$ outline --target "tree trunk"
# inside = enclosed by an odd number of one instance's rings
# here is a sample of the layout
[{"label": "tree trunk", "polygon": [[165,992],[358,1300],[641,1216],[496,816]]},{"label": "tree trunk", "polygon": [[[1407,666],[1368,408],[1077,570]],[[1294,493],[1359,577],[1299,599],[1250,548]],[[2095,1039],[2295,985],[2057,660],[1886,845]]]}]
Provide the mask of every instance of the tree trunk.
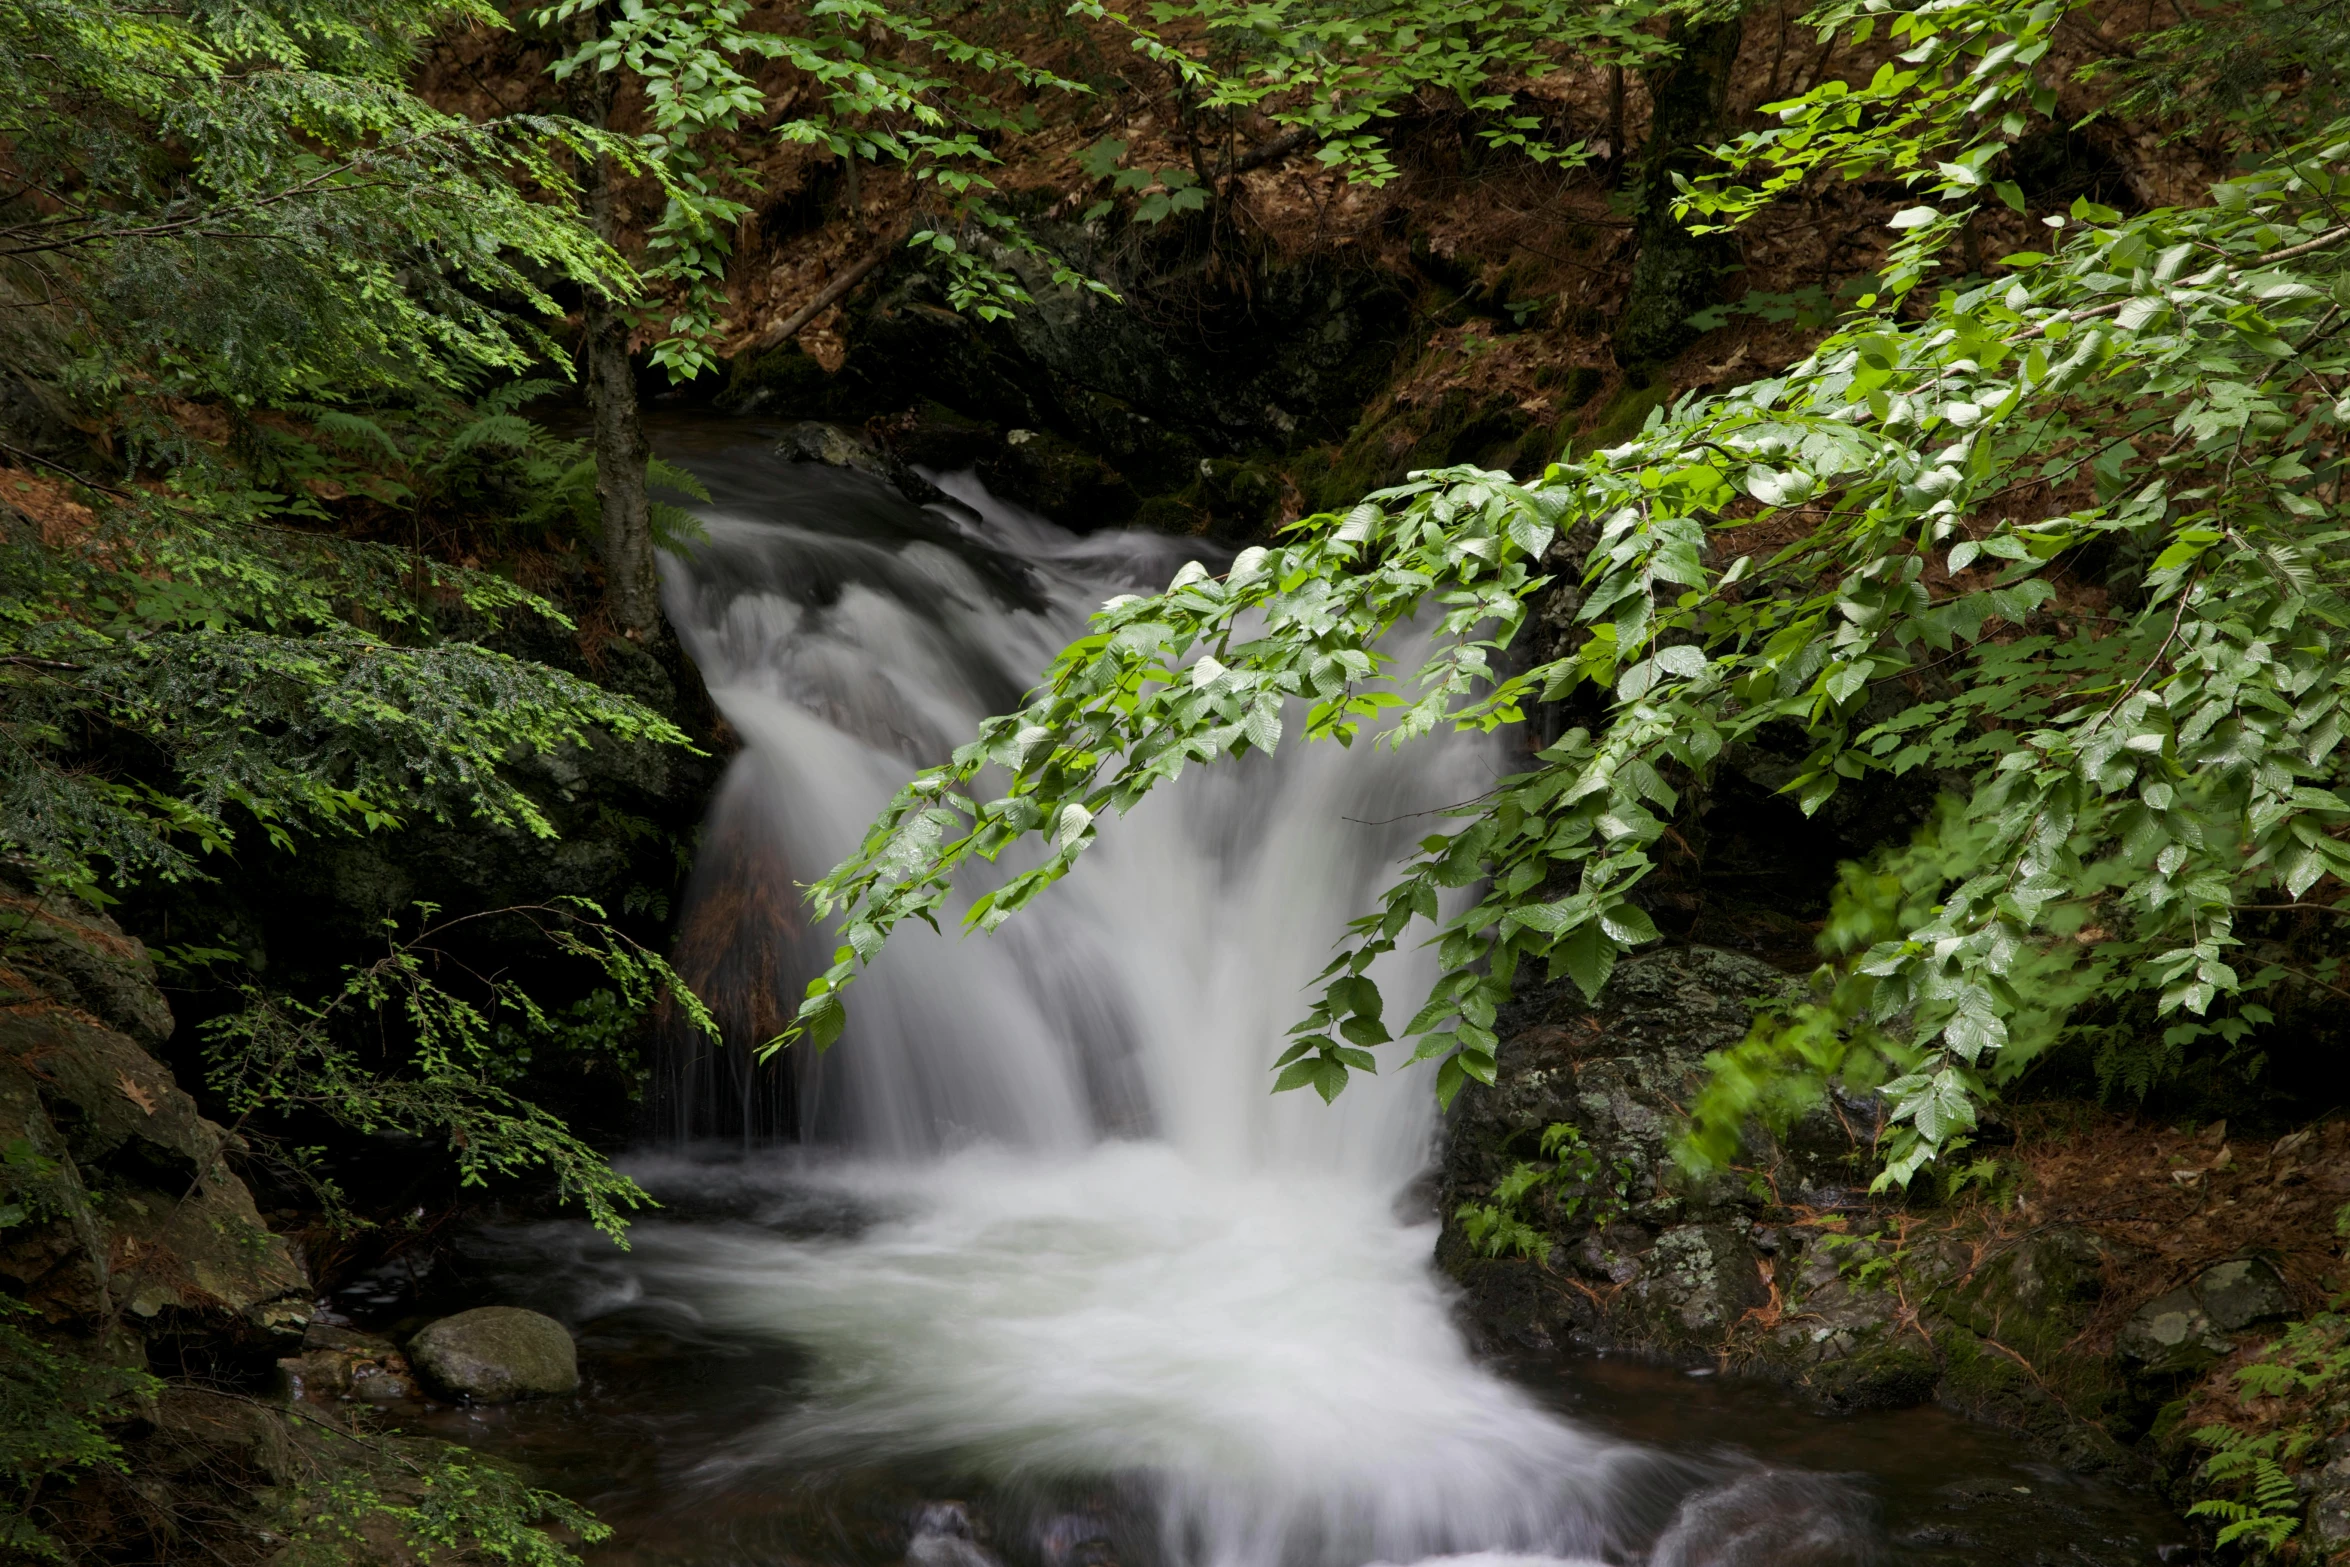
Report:
[{"label": "tree trunk", "polygon": [[1626,367],[1648,366],[1674,355],[1700,335],[1687,318],[1718,298],[1722,275],[1736,265],[1738,249],[1731,235],[1692,236],[1671,214],[1675,173],[1692,173],[1721,132],[1730,74],[1742,41],[1743,19],[1734,15],[1729,20],[1693,25],[1676,17],[1667,38],[1678,47],[1672,60],[1643,74],[1651,104],[1651,126],[1639,173],[1638,250],[1625,308],[1614,338],[1615,358]]},{"label": "tree trunk", "polygon": [[[639,645],[658,641],[664,636],[650,519],[647,474],[649,453],[629,350],[630,322],[619,304],[590,290],[585,300],[581,355],[591,415],[591,443],[596,467],[606,611],[619,633]],[[616,83],[613,73],[581,69],[567,79],[568,108],[574,118],[601,129],[608,121]],[[616,237],[611,172],[601,160],[583,171],[583,191],[596,232],[610,244]],[[595,12],[581,18],[588,29],[598,26]]]}]

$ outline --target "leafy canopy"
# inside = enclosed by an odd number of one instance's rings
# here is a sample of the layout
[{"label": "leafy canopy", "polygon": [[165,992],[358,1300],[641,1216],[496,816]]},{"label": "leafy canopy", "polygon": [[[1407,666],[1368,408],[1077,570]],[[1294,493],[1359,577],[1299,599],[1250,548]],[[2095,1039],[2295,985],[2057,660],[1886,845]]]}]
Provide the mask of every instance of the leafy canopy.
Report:
[{"label": "leafy canopy", "polygon": [[482,0],[271,0],[123,7],[82,0],[20,0],[0,8],[0,110],[11,130],[0,155],[0,281],[10,305],[8,332],[22,368],[54,373],[91,397],[137,388],[251,406],[290,396],[350,398],[428,383],[459,388],[482,369],[520,370],[552,349],[537,324],[559,315],[547,282],[603,289],[623,283],[627,270],[570,209],[569,156],[633,156],[626,145],[557,119],[515,115],[478,123],[432,109],[404,81],[418,42],[443,25],[503,25]]},{"label": "leafy canopy", "polygon": [[[1433,835],[1332,961],[1276,1081],[1334,1096],[1392,1035],[1370,962],[1428,921],[1444,974],[1399,1031],[1411,1058],[1436,1060],[1440,1095],[1495,1078],[1495,1013],[1529,963],[1597,995],[1620,955],[1658,938],[1640,895],[1675,811],[1731,747],[1769,730],[1803,735],[1809,757],[1787,790],[1808,813],[1859,779],[1917,777],[1955,797],[1939,826],[1849,881],[1817,1002],[1724,1060],[1693,1112],[1690,1159],[1726,1160],[1752,1114],[1786,1114],[1835,1078],[1885,1090],[1895,1125],[1883,1148],[1891,1183],[1965,1141],[1984,1097],[2028,1065],[2093,997],[2107,1007],[2136,994],[2187,1038],[2238,1035],[2267,1017],[2255,997],[2294,976],[2235,959],[2255,910],[2317,908],[2350,869],[2342,732],[2350,675],[2350,538],[2337,523],[2349,370],[2350,226],[2340,215],[2350,122],[2322,115],[2281,143],[2241,130],[2246,166],[2199,206],[2125,216],[2084,201],[2046,218],[2047,250],[2009,255],[1991,277],[1948,278],[1946,256],[1975,203],[2005,199],[1998,156],[2055,107],[2039,68],[2063,4],[1862,2],[1817,12],[1821,27],[1892,31],[1905,53],[1861,88],[1834,81],[1778,109],[1780,125],[1721,150],[1722,173],[1682,189],[1691,218],[1729,223],[1811,178],[1893,176],[1917,191],[1876,292],[1798,364],[1725,394],[1685,398],[1622,446],[1551,466],[1534,485],[1464,468],[1435,471],[1243,553],[1222,578],[1193,563],[1160,594],[1112,600],[1018,711],[909,784],[813,898],[844,932],[835,964],[811,983],[794,1032],[821,1045],[839,1032],[846,986],[904,918],[934,919],[961,867],[1037,837],[1044,857],[972,905],[970,922],[991,929],[1065,873],[1102,823],[1187,767],[1279,745],[1287,734],[1402,744],[1438,730],[1518,726],[1536,702],[1580,701],[1593,714]],[[1542,592],[1569,595],[1577,641],[1561,658],[1513,670],[1509,648]],[[1439,640],[1416,670],[1392,663],[1389,634],[1415,618]],[[2124,562],[2113,596],[2082,594],[2080,561]],[[1442,889],[1475,889],[1468,908],[1440,923]]]},{"label": "leafy canopy", "polygon": [[751,73],[763,62],[784,61],[812,87],[809,107],[776,123],[771,133],[782,141],[822,147],[839,157],[898,167],[937,194],[949,212],[907,240],[944,265],[949,303],[982,319],[1000,319],[1032,298],[1015,273],[965,246],[956,231],[975,228],[999,246],[1040,260],[1055,285],[1107,291],[1040,247],[997,202],[995,138],[1035,127],[1034,111],[1009,113],[999,100],[1004,91],[1084,93],[1083,85],[926,17],[919,8],[869,0],[820,0],[779,30],[756,24],[748,0],[688,0],[606,7],[593,0],[560,0],[536,13],[541,27],[595,23],[595,30],[553,68],[559,80],[582,70],[630,72],[643,86],[651,124],[638,143],[662,170],[669,198],[646,243],[655,261],[647,281],[670,292],[673,308],[651,359],[681,381],[714,367],[726,303],[724,285],[736,225],[753,210],[743,196],[758,189],[757,172],[744,155],[744,132],[769,111],[767,94]]},{"label": "leafy canopy", "polygon": [[[0,325],[27,403],[112,434],[125,461],[120,481],[58,490],[56,458],[9,449],[23,468],[0,515],[0,848],[55,883],[185,877],[244,831],[369,830],[424,815],[546,835],[552,827],[510,771],[514,759],[605,735],[680,743],[676,729],[627,698],[478,644],[482,631],[518,614],[569,624],[554,606],[502,577],[336,536],[313,492],[322,448],[380,441],[373,499],[418,506],[493,449],[526,456],[533,443],[511,412],[521,388],[467,413],[465,399],[559,352],[542,328],[559,314],[550,286],[630,292],[634,276],[581,218],[569,169],[581,157],[638,158],[628,143],[563,121],[520,115],[479,123],[435,111],[405,85],[418,42],[438,27],[498,22],[478,0],[256,0],[125,9],[78,0],[0,6],[0,106],[13,130],[0,152]],[[402,448],[386,432],[404,407],[450,433],[438,452]],[[195,439],[209,419],[227,438]]]},{"label": "leafy canopy", "polygon": [[1191,112],[1226,116],[1253,113],[1315,145],[1317,158],[1360,184],[1385,185],[1399,174],[1381,130],[1425,93],[1470,117],[1477,137],[1491,147],[1513,149],[1541,163],[1574,166],[1586,157],[1581,141],[1561,146],[1546,137],[1541,116],[1525,112],[1517,87],[1571,64],[1635,65],[1656,60],[1667,47],[1646,24],[1676,7],[1665,0],[1598,6],[1579,0],[1404,0],[1373,6],[1317,0],[1158,0],[1144,8],[1148,22],[1096,0],[1072,0],[1070,14],[1112,24],[1128,34],[1132,51],[1160,67],[1180,86]]}]

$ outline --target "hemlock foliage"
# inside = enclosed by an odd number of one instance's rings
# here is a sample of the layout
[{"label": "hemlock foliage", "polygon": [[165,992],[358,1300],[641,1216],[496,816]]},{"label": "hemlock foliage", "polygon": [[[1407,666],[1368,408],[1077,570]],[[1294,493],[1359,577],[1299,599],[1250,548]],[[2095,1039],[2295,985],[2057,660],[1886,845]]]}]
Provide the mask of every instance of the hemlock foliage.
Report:
[{"label": "hemlock foliage", "polygon": [[[247,984],[243,1007],[202,1027],[211,1087],[241,1127],[249,1116],[307,1113],[365,1135],[394,1133],[438,1139],[451,1148],[460,1185],[481,1188],[491,1177],[541,1171],[562,1201],[578,1201],[595,1227],[623,1246],[628,1213],[651,1199],[556,1118],[515,1091],[536,1043],[564,1043],[593,1012],[612,1010],[640,1018],[665,997],[674,997],[690,1023],[717,1038],[716,1022],[666,961],[610,926],[603,909],[585,899],[565,898],[539,906],[501,909],[440,920],[431,905],[419,907],[421,928],[404,938],[392,924],[382,958],[348,968],[342,987],[321,1001],[302,1001]],[[483,923],[527,925],[548,952],[589,964],[608,984],[562,1015],[549,1012],[522,986],[499,974],[479,982],[480,999],[450,989],[434,977],[453,929]],[[348,1224],[340,1193],[282,1140],[254,1135],[276,1161],[310,1183],[323,1208]],[[353,1037],[404,1038],[407,1058],[389,1070],[352,1045]]]},{"label": "hemlock foliage", "polygon": [[[479,0],[195,0],[128,7],[80,0],[0,3],[0,410],[0,867],[11,890],[105,901],[119,889],[221,874],[240,850],[433,820],[552,837],[532,762],[589,743],[685,744],[666,717],[588,680],[484,644],[518,620],[577,632],[558,605],[471,560],[583,527],[596,480],[578,445],[548,438],[516,410],[551,385],[528,375],[564,363],[563,308],[583,296],[633,296],[638,278],[580,213],[575,171],[594,160],[661,172],[630,140],[539,115],[475,121],[434,110],[408,85],[420,44],[442,27],[504,24]],[[425,936],[410,936],[323,1000],[246,989],[244,1009],[203,1031],[214,1087],[260,1149],[299,1165],[317,1151],[288,1147],[289,1116],[440,1140],[465,1182],[516,1171],[543,1173],[612,1232],[641,1193],[522,1092],[519,1064],[532,1041],[568,1044],[581,1008],[555,1013],[507,981],[436,972]],[[106,1429],[155,1396],[155,1380],[78,1354],[53,1323],[77,1304],[52,1295],[38,1336],[0,1301],[0,1555],[55,1553],[42,1521],[77,1474],[123,1462]],[[359,1524],[473,1558],[554,1564],[574,1559],[540,1523],[598,1535],[577,1507],[454,1455],[405,1453],[375,1472],[323,1472],[285,1495],[313,1559],[340,1559]],[[591,962],[604,982],[584,1031],[609,1038],[611,1009],[643,1010],[664,989],[699,1016],[668,968],[579,902],[532,911],[556,954]],[[100,1282],[86,1314],[107,1322],[105,1231],[85,1197],[22,1138],[8,1152],[0,1228],[64,1219]]]},{"label": "hemlock foliage", "polygon": [[[444,634],[448,614],[563,616],[506,579],[310,527],[319,450],[367,431],[368,405],[436,412],[453,434],[438,466],[480,449],[528,447],[505,405],[466,419],[461,399],[560,352],[542,328],[560,313],[545,284],[626,290],[632,274],[573,210],[570,164],[583,156],[635,157],[625,142],[537,116],[478,123],[433,111],[405,85],[417,43],[439,25],[497,23],[479,3],[319,5],[300,0],[140,9],[46,0],[0,12],[0,103],[14,128],[0,163],[13,194],[0,203],[0,324],[23,395],[116,436],[125,471],[32,512],[19,484],[0,567],[0,846],[47,879],[90,890],[102,878],[185,877],[244,831],[370,829],[420,815],[552,831],[502,769],[510,756],[580,742],[591,730],[674,743],[683,737],[657,716],[584,682]],[[412,501],[421,467],[385,436],[376,474],[405,472]],[[29,471],[85,478],[52,457],[9,451]]]},{"label": "hemlock foliage", "polygon": [[[1436,833],[1333,960],[1275,1083],[1333,1096],[1386,1045],[1437,1062],[1440,1095],[1494,1076],[1494,1014],[1529,963],[1597,993],[1620,955],[1659,936],[1639,897],[1675,811],[1731,745],[1769,731],[1803,735],[1810,756],[1788,790],[1807,813],[1862,779],[1913,778],[1952,802],[1920,838],[1847,875],[1815,1001],[1718,1061],[1685,1149],[1698,1164],[1729,1158],[1749,1117],[1797,1110],[1833,1079],[1885,1090],[1893,1118],[1882,1181],[1897,1184],[1966,1141],[1983,1103],[2069,1030],[2140,997],[2173,1052],[2258,1028],[2279,985],[2336,986],[2339,975],[2243,961],[2247,919],[2332,909],[2350,860],[2343,732],[2350,681],[2350,536],[2338,523],[2350,386],[2350,125],[2314,73],[2289,113],[2268,99],[2228,123],[2242,165],[2198,206],[2126,216],[2084,200],[2045,218],[2045,246],[1956,277],[1958,238],[1982,202],[2022,203],[2001,160],[2057,108],[2048,55],[2065,3],[1837,1],[1814,14],[1821,29],[1889,36],[1901,53],[1860,87],[1832,81],[1777,109],[1780,125],[1719,150],[1714,174],[1678,180],[1690,222],[1728,224],[1811,179],[1897,178],[1914,193],[1878,285],[1807,358],[1775,376],[1658,411],[1635,439],[1520,483],[1471,468],[1435,471],[1243,553],[1221,578],[1193,563],[1160,594],[1112,600],[1027,702],[900,792],[857,853],[814,889],[845,941],[802,1005],[793,1037],[834,1038],[849,983],[903,919],[934,920],[960,868],[1037,838],[1044,857],[974,903],[969,922],[988,930],[1048,888],[1118,812],[1192,765],[1278,746],[1287,734],[1400,745],[1436,730],[1521,726],[1537,703],[1574,703],[1591,715]],[[1427,921],[1444,975],[1399,1028],[1365,969]],[[1525,669],[1509,653],[1533,599],[1567,593],[1578,632],[1567,655]],[[2141,95],[2223,63],[2177,29],[2134,58]],[[1396,667],[1384,639],[1415,616],[1440,634],[1423,666]],[[1437,925],[1444,888],[1477,889],[1467,910]]]}]

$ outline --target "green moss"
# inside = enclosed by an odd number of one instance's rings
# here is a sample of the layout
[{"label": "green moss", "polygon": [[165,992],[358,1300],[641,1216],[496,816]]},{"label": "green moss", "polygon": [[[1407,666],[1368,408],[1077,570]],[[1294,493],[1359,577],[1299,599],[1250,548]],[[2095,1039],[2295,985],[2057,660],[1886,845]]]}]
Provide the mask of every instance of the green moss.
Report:
[{"label": "green moss", "polygon": [[1840,1360],[1828,1362],[1813,1373],[1809,1381],[1815,1393],[1837,1407],[1850,1410],[1910,1408],[1931,1399],[1942,1372],[1935,1358],[1922,1344],[1906,1343],[1876,1345]]},{"label": "green moss", "polygon": [[1594,366],[1577,365],[1566,372],[1560,397],[1560,407],[1569,410],[1579,410],[1597,395],[1606,378],[1605,372]]},{"label": "green moss", "polygon": [[1562,421],[1558,435],[1573,458],[1627,442],[1639,433],[1652,411],[1669,404],[1674,390],[1669,382],[1659,381],[1639,388],[1627,383],[1604,405],[1591,429],[1579,435],[1573,434],[1574,415]]},{"label": "green moss", "polygon": [[2031,1238],[1997,1252],[1932,1297],[1936,1309],[1967,1328],[2008,1348],[2050,1377],[2072,1361],[2064,1353],[2086,1325],[2100,1293],[2100,1254],[2093,1242],[2075,1232],[2059,1230]]},{"label": "green moss", "polygon": [[2036,1388],[2029,1373],[2013,1358],[1992,1349],[1973,1333],[1946,1329],[1937,1342],[1942,1354],[1942,1387],[1948,1400],[1976,1417],[2020,1425]]}]

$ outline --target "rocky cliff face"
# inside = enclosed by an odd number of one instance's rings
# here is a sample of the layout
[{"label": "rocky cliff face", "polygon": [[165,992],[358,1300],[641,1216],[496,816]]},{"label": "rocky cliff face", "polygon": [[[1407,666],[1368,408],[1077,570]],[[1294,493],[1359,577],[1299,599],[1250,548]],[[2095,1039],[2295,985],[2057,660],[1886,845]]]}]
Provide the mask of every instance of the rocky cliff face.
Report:
[{"label": "rocky cliff face", "polygon": [[0,1234],[0,1277],[49,1324],[81,1329],[101,1353],[137,1357],[176,1354],[266,1362],[285,1342],[298,1341],[309,1314],[309,1279],[302,1258],[264,1224],[248,1188],[229,1167],[237,1136],[206,1118],[152,1052],[171,1034],[172,1017],[145,949],[106,917],[59,899],[18,892],[0,895],[0,919],[9,931],[0,959],[0,1133],[8,1148],[7,1178],[16,1221]]}]

